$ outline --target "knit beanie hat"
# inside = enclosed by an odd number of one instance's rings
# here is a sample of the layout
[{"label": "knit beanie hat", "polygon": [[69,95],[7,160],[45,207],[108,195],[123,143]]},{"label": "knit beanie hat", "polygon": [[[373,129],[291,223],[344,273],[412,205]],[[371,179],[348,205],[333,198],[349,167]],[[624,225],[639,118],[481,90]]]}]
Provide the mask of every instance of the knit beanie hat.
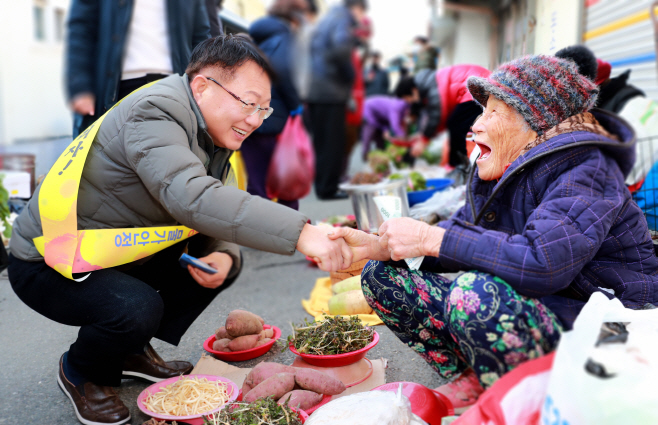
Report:
[{"label": "knit beanie hat", "polygon": [[490,94],[517,110],[534,131],[539,135],[571,116],[588,111],[594,106],[599,90],[593,82],[579,73],[577,67],[572,61],[544,55],[522,57],[502,65],[487,78],[471,77],[467,80],[468,89],[475,101],[485,107]]}]

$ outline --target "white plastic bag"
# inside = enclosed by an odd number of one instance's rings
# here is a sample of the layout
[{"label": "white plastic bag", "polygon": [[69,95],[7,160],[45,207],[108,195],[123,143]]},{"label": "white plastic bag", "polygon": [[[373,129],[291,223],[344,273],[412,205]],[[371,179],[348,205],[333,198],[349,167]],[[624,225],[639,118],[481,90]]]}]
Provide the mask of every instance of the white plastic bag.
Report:
[{"label": "white plastic bag", "polygon": [[385,391],[368,391],[345,396],[332,401],[316,410],[306,422],[307,425],[427,425],[424,421],[412,413],[409,399],[402,394],[402,383],[397,392]]},{"label": "white plastic bag", "polygon": [[[658,424],[658,405],[655,392],[655,384],[658,380],[658,309],[648,310],[632,310],[624,308],[618,299],[609,300],[602,293],[594,293],[575,321],[573,330],[562,335],[556,354],[549,382],[548,391],[542,410],[542,425],[579,425]],[[595,347],[603,322],[631,322],[627,327],[629,333],[627,343]],[[610,372],[614,372],[615,377],[601,378],[586,371],[585,366],[589,359],[596,359]]]}]

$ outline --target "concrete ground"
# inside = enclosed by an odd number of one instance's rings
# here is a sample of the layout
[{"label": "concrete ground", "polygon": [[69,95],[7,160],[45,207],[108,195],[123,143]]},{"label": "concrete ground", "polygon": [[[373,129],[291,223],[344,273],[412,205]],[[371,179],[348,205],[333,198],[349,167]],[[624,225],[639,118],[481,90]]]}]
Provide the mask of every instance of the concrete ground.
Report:
[{"label": "concrete ground", "polygon": [[[76,338],[78,329],[54,323],[31,310],[18,299],[11,289],[5,273],[0,276],[0,362],[3,366],[0,370],[0,424],[67,425],[78,423],[68,398],[60,391],[56,381],[57,367],[60,356]],[[307,298],[316,278],[329,275],[313,266],[299,253],[289,257],[266,253],[250,249],[243,249],[245,268],[238,280],[209,306],[188,331],[177,348],[154,339],[153,345],[164,359],[181,359],[196,363],[204,352],[202,344],[223,322],[229,311],[238,308],[249,310],[262,316],[266,321],[281,328],[284,340],[291,332],[290,323],[312,318],[303,309],[300,302],[302,298]],[[411,381],[423,384],[432,388],[442,384],[441,378],[417,355],[404,345],[385,326],[377,326],[381,338],[379,344],[369,352],[370,359],[383,357],[389,360],[386,375],[387,382]],[[302,201],[300,210],[315,221],[331,215],[352,213],[350,201],[319,201],[312,195]],[[120,396],[130,409],[133,425],[140,425],[148,419],[136,406],[137,395],[149,385],[141,381],[124,380],[119,390]],[[295,356],[286,349],[279,348],[256,360],[233,364],[239,367],[250,367],[263,360],[291,364]]]}]

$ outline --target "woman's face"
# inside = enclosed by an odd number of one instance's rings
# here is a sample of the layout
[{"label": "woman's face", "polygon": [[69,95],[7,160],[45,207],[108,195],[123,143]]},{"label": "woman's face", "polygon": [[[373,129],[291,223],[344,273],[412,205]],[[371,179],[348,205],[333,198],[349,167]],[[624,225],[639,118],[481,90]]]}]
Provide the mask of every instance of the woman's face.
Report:
[{"label": "woman's face", "polygon": [[[227,90],[233,93],[245,102],[258,104],[262,108],[269,108],[271,99],[271,83],[266,73],[252,61],[248,61],[234,71],[233,79],[222,78],[221,73],[212,68],[204,68],[193,80],[190,85],[195,99],[207,124],[208,132],[216,146],[233,150],[239,149],[243,141],[264,122],[258,112],[252,115],[247,115],[242,109],[243,103],[231,96]],[[212,78],[219,82],[224,88],[220,86],[206,77]]]},{"label": "woman's face", "polygon": [[507,165],[514,161],[520,154],[528,143],[532,141],[537,137],[537,133],[530,128],[523,118],[516,110],[490,94],[483,113],[472,126],[475,136],[473,141],[477,144],[481,151],[481,155],[477,161],[479,177],[483,180],[492,180],[499,179],[503,174]]}]

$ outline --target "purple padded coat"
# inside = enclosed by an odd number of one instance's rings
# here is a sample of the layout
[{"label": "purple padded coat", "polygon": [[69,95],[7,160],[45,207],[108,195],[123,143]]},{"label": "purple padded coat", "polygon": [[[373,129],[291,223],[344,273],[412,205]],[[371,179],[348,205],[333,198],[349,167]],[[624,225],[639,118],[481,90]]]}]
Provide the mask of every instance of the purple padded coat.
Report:
[{"label": "purple padded coat", "polygon": [[446,230],[438,258],[427,258],[422,268],[426,270],[476,270],[493,274],[503,279],[521,295],[539,299],[558,316],[566,329],[570,329],[577,314],[592,293],[597,291],[619,298],[626,307],[635,309],[658,304],[658,263],[644,215],[632,199],[624,182],[635,161],[634,132],[627,123],[615,115],[604,111],[591,111],[603,127],[620,138],[620,142],[597,134],[581,131],[558,135],[535,147],[515,160],[498,181],[483,181],[474,173],[467,191],[467,203],[450,219],[438,224]]}]

